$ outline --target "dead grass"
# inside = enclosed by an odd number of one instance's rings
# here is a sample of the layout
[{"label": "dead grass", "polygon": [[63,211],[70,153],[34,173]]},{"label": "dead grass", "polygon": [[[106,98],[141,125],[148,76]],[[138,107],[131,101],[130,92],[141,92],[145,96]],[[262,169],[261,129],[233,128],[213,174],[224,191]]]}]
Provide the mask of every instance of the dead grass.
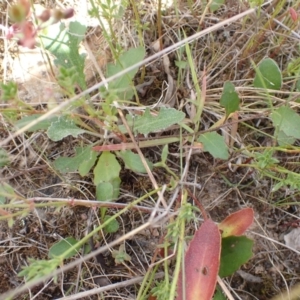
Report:
[{"label": "dead grass", "polygon": [[[59,240],[73,235],[79,241],[100,224],[99,215],[88,201],[95,200],[95,188],[92,182],[92,173],[83,178],[76,173],[60,174],[51,165],[58,156],[72,156],[76,145],[97,140],[84,135],[76,139],[70,138],[54,143],[42,132],[14,134],[12,126],[2,115],[1,110],[7,106],[4,102],[0,107],[0,140],[9,142],[0,145],[10,154],[11,165],[0,169],[1,181],[11,185],[20,198],[7,209],[16,216],[11,228],[3,217],[0,224],[0,294],[13,290],[20,292],[16,299],[136,299],[142,281],[150,266],[160,259],[156,258],[157,245],[162,244],[167,227],[178,207],[176,199],[180,192],[166,192],[163,197],[174,204],[168,212],[164,206],[156,207],[157,197],[148,197],[138,204],[139,209],[130,208],[130,203],[153,190],[153,183],[148,176],[136,174],[124,168],[121,173],[121,195],[117,203],[124,206],[111,205],[109,211],[112,216],[125,207],[124,213],[117,218],[121,228],[114,234],[106,234],[100,231],[89,240],[89,246],[97,251],[83,260],[84,249],[74,258],[67,260],[56,279],[52,278],[33,286],[28,290],[24,278],[16,276],[31,257],[37,260],[48,259],[48,249]],[[262,10],[259,18],[253,14],[222,27],[194,41],[189,44],[200,84],[205,73],[207,80],[207,90],[200,130],[207,130],[224,116],[224,110],[219,103],[224,81],[233,81],[242,100],[239,115],[237,132],[233,135],[232,127],[226,126],[219,128],[223,135],[228,137],[227,142],[234,147],[228,162],[213,159],[209,154],[195,151],[190,155],[185,147],[182,155],[183,167],[188,166],[186,176],[179,179],[188,184],[214,221],[219,222],[230,213],[244,207],[253,207],[256,214],[255,223],[248,234],[255,240],[254,256],[241,270],[245,271],[224,280],[234,299],[269,299],[285,290],[290,290],[299,280],[300,266],[298,252],[287,248],[284,244],[283,235],[290,230],[292,222],[299,220],[298,214],[299,192],[286,189],[272,192],[274,182],[247,165],[248,156],[240,149],[245,149],[251,154],[261,147],[273,147],[272,135],[274,131],[269,116],[270,111],[269,100],[276,106],[292,97],[294,108],[298,109],[298,93],[290,91],[296,78],[286,80],[281,91],[267,96],[250,86],[254,76],[253,64],[258,64],[261,59],[268,56],[276,60],[284,74],[289,62],[298,55],[298,40],[289,29],[295,30],[287,12],[287,4],[275,15],[274,10],[279,4],[275,1]],[[167,8],[162,18],[163,49],[183,39],[182,31],[189,36],[240,13],[249,8],[247,3],[237,3],[230,1],[215,14],[201,15],[202,8],[198,0],[191,11],[189,1]],[[186,60],[185,54],[177,50],[169,54],[171,75],[176,82],[174,107],[189,113],[186,99],[193,98],[195,92],[189,71],[177,69],[175,60]],[[92,54],[88,69],[93,68],[93,73],[89,74],[89,88],[101,78],[106,62],[112,59],[97,28],[91,28],[87,38]],[[161,58],[146,65],[145,76],[155,76],[153,83],[145,88],[140,96],[141,105],[152,105],[163,93],[163,86],[167,79]],[[142,23],[150,22],[149,29],[142,32],[148,57],[154,53],[152,46],[158,39],[156,24],[156,3],[146,0],[140,11]],[[115,35],[122,46],[127,49],[139,43],[132,11],[129,7],[124,20],[119,20],[115,25]],[[5,70],[1,69],[1,82],[14,78],[10,63],[15,55],[13,43],[0,39],[5,51],[3,57]],[[177,175],[181,176],[179,143],[170,144],[169,166]],[[299,154],[277,153],[281,165],[298,173]],[[132,261],[116,266],[112,253],[123,243],[127,251]],[[153,172],[154,179],[160,187],[169,182],[171,176],[158,167]],[[159,161],[162,148],[158,146],[143,150],[143,154],[153,162]],[[47,101],[30,97],[27,101],[36,111],[47,112]],[[187,235],[191,235],[201,222],[200,215],[197,223],[187,224]],[[165,211],[164,217],[151,220],[151,211]],[[177,130],[163,132],[164,137],[179,135]],[[271,19],[272,15],[290,28],[285,28]],[[99,51],[99,45],[103,45],[107,60]],[[6,14],[1,13],[1,24],[5,24]],[[174,263],[171,259],[169,269],[171,275]],[[163,267],[158,267],[158,277],[162,275]],[[84,202],[76,203],[79,198]],[[35,78],[38,85],[40,78]],[[63,5],[71,5],[66,1]]]}]

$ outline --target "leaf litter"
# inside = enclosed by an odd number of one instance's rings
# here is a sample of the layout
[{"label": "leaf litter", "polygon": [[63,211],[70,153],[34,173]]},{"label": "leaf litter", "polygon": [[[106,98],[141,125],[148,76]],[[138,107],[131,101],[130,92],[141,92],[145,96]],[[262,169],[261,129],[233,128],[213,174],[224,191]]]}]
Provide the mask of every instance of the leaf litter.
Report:
[{"label": "leaf litter", "polygon": [[[241,205],[253,207],[259,224],[252,228],[253,232],[260,233],[283,244],[292,223],[297,217],[297,209],[292,203],[298,201],[298,193],[292,189],[280,189],[272,194],[272,183],[268,180],[260,178],[256,170],[239,167],[233,174],[220,161],[213,159],[209,153],[202,153],[193,155],[187,179],[189,183],[194,182],[203,187],[196,194],[215,221],[222,221],[224,217]],[[5,149],[13,158],[10,166],[0,170],[3,181],[9,183],[19,195],[29,199],[47,198],[80,199],[92,199],[96,194],[95,188],[91,183],[92,177],[88,176],[84,181],[77,173],[62,175],[47,167],[60,153],[71,157],[85,136],[65,137],[63,141],[55,142],[49,140],[46,135],[35,133],[28,141],[26,150],[15,146],[23,141],[16,139],[17,143],[10,143]],[[1,238],[3,242],[2,279],[0,294],[22,284],[22,279],[16,276],[14,270],[19,270],[28,258],[45,259],[51,246],[61,237],[75,236],[77,240],[83,237],[86,229],[89,209],[78,206],[72,207],[72,201],[57,209],[48,207],[36,208],[25,216],[20,215],[10,229],[5,223],[1,223]],[[255,43],[242,51],[245,44],[255,33],[251,25],[247,24],[249,31],[241,32],[241,24],[236,22],[212,35],[195,42],[194,49],[203,58],[198,61],[198,70],[203,70],[204,64],[208,74],[206,105],[201,123],[203,131],[215,122],[221,114],[219,106],[213,103],[220,100],[222,86],[225,81],[240,81],[237,86],[241,87],[249,78],[253,78],[246,56],[251,54],[258,65],[265,53],[257,50]],[[297,272],[299,267],[297,253],[285,250],[282,245],[275,246],[272,242],[249,233],[255,242],[254,246],[255,258],[243,266],[243,270],[258,280],[238,272],[230,279],[231,287],[244,299],[252,299],[248,294],[264,299],[269,299],[286,286],[292,287],[294,282],[284,275],[291,271],[299,282]],[[131,258],[130,274],[143,275],[163,231],[149,229],[128,240],[126,244],[126,252]],[[121,199],[128,197],[133,198],[152,189],[151,183],[144,175],[121,169],[122,192]],[[271,133],[269,121],[262,117],[259,121],[249,120],[246,125],[265,131],[267,135],[253,134],[244,126],[240,125],[236,145],[253,144],[260,146],[271,143],[267,136]],[[35,288],[36,293],[41,292],[35,299],[51,299],[60,297],[76,282],[78,275],[76,268],[64,273],[63,291],[59,285],[50,285],[42,291],[42,285]],[[247,114],[264,113],[268,107],[265,100],[255,101],[251,89],[243,88],[241,92],[243,101],[241,108],[240,119]],[[82,278],[82,290],[88,290],[95,282],[95,277],[103,273],[95,262],[89,261],[86,271],[91,273]],[[106,266],[109,266],[114,274],[110,279],[117,281],[124,275],[128,276],[128,264],[116,270],[113,256],[107,251],[104,257]],[[144,216],[131,212],[121,217],[126,231],[130,232],[137,223],[143,223]],[[194,31],[198,28],[200,19],[191,15],[179,25],[182,29]],[[283,164],[290,164],[291,170],[298,172],[297,166],[289,163],[299,157],[295,154],[278,153],[277,156]],[[166,79],[158,64],[154,64],[145,70],[156,77],[153,85]],[[171,144],[169,148],[171,155],[168,162],[179,173],[177,154],[178,146]],[[151,86],[140,100],[147,102],[160,95],[160,89]],[[281,108],[272,114],[274,125],[282,126],[277,121],[288,109]],[[190,96],[189,88],[179,87],[178,100],[184,100]],[[157,149],[146,149],[145,154],[154,163],[157,158]],[[165,47],[178,38],[173,31],[169,31],[165,40]],[[262,49],[271,50],[270,42],[260,33]],[[159,181],[162,185],[168,178],[163,170],[156,170]],[[287,60],[283,51],[276,59],[282,69]],[[289,123],[283,128],[288,135],[297,135]],[[132,286],[122,290],[126,295],[135,294],[136,290]],[[151,32],[147,32],[145,36],[147,44],[154,40]],[[203,26],[211,26],[215,19],[206,18]],[[174,74],[174,59],[170,58],[170,74]],[[219,13],[218,17],[226,18],[231,12],[227,9],[223,14]],[[164,22],[172,29],[172,20],[165,17]],[[241,57],[232,56],[232,49],[237,49]],[[284,42],[288,45],[293,45],[293,41],[288,36]],[[93,241],[97,247],[101,240],[97,235]],[[1,133],[1,140],[8,136],[4,129]],[[97,216],[93,215],[91,222],[97,225]],[[45,103],[34,98],[27,102]],[[276,27],[275,31],[286,33],[280,27]],[[150,198],[143,205],[153,205]],[[175,17],[174,12],[170,9],[167,14]],[[117,237],[113,235],[106,237],[110,241]],[[224,52],[223,59],[214,59]],[[9,260],[6,251],[13,251]],[[298,230],[294,230],[295,234],[293,240],[297,239]],[[97,138],[89,137],[91,142],[96,142]],[[188,229],[192,235],[194,231],[191,225]],[[179,101],[174,104],[174,108],[178,109]],[[272,258],[266,253],[274,251]],[[152,16],[145,14],[145,21]],[[35,145],[42,145],[42,151]],[[229,158],[234,162],[237,156]],[[177,78],[173,75],[173,85]],[[283,120],[289,122],[288,117]],[[282,277],[288,281],[283,282]]]}]

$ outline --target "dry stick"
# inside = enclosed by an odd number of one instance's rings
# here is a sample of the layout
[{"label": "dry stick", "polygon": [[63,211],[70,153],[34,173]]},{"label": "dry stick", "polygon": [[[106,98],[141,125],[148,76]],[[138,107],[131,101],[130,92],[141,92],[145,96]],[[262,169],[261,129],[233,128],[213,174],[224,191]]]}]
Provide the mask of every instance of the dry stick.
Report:
[{"label": "dry stick", "polygon": [[221,278],[219,277],[221,276],[217,276],[217,281],[223,291],[229,300],[234,300],[234,299],[230,292],[226,286],[223,282]]},{"label": "dry stick", "polygon": [[[204,36],[207,34],[217,30],[222,27],[228,24],[238,20],[250,14],[254,13],[257,9],[253,8],[248,10],[221,22],[203,30],[174,44],[151,56],[129,67],[115,75],[107,78],[105,82],[101,82],[97,84],[92,87],[87,89],[76,96],[72,98],[68,101],[63,102],[37,119],[28,124],[22,128],[18,130],[2,141],[0,143],[0,147],[2,147],[19,135],[25,132],[40,122],[46,119],[54,114],[62,111],[62,109],[68,106],[72,103],[98,89],[108,83],[126,74],[131,71],[157,59],[179,48],[186,43],[191,43],[191,42]],[[271,0],[261,6],[265,6],[273,1]]]},{"label": "dry stick", "polygon": [[[59,112],[64,108],[86,95],[101,87],[106,83],[110,82],[141,66],[154,60],[180,47],[186,43],[189,43],[201,37],[222,27],[227,24],[238,20],[250,14],[254,13],[256,9],[253,8],[246,11],[203,30],[174,44],[153,55],[130,67],[107,79],[105,83],[101,82],[75,96],[68,101],[62,103],[22,128],[18,130],[7,138],[0,142],[0,147],[1,147],[9,142],[19,135],[25,132],[32,127],[42,121],[45,120],[52,115]],[[96,252],[88,255],[63,267],[62,270],[57,270],[51,274],[53,276],[57,275],[76,266],[80,262],[85,261],[106,250],[107,246],[99,248]],[[159,216],[159,217],[146,223],[123,236],[116,241],[111,242],[108,246],[112,247],[132,236],[151,225],[155,221],[159,221],[164,216]],[[23,286],[14,290],[1,295],[4,298],[10,298],[45,280],[49,278],[49,276],[44,276],[36,281]],[[273,1],[269,1],[262,6],[267,5]]]},{"label": "dry stick", "polygon": [[[38,197],[34,197],[36,198],[31,198],[27,199],[27,201],[40,202],[42,201],[53,202],[54,205],[58,203],[55,202],[61,202],[58,204],[62,204],[67,205],[72,207],[75,206],[83,206],[92,208],[101,207],[113,208],[118,209],[122,209],[129,205],[124,203],[108,202],[101,202],[97,200],[90,200],[76,199],[56,198]],[[147,207],[143,206],[135,205],[136,206],[131,206],[130,209],[147,212],[148,213],[152,213],[154,210],[154,208]],[[13,204],[15,208],[19,207],[18,204],[24,205],[22,204],[24,204],[23,200],[22,202],[14,202]],[[158,209],[155,211],[159,212],[163,212],[166,210],[164,209]],[[28,206],[29,205],[25,203],[25,205],[27,205]]]},{"label": "dry stick", "polygon": [[291,291],[287,291],[283,293],[281,293],[270,300],[287,300],[285,299],[291,300],[295,300],[299,299],[300,291],[300,284],[297,285],[291,288]]},{"label": "dry stick", "polygon": [[[156,217],[154,217],[156,213],[155,211],[152,212],[150,217],[148,221],[137,228],[133,229],[132,231],[125,234],[116,240],[113,241],[104,246],[100,247],[95,251],[80,258],[54,271],[47,275],[43,276],[36,280],[29,282],[22,286],[9,291],[5,293],[0,295],[0,299],[9,299],[23,292],[27,291],[31,288],[45,281],[50,278],[58,275],[75,267],[80,263],[82,263],[105,251],[110,248],[115,246],[135,235],[141,231],[144,230],[154,224],[156,224],[165,218],[166,218],[176,198],[179,191],[178,187],[174,192],[173,198],[170,203],[167,209],[162,213]],[[163,190],[164,192],[166,188],[164,185]],[[158,204],[160,201],[157,201]]]},{"label": "dry stick", "polygon": [[193,200],[196,204],[200,210],[203,216],[204,220],[207,220],[209,218],[205,210],[205,209],[201,203],[193,194],[187,187],[186,189],[189,195]]},{"label": "dry stick", "polygon": [[[135,278],[120,282],[106,286],[92,289],[84,292],[78,293],[77,294],[61,298],[56,299],[59,300],[71,300],[80,299],[84,297],[90,296],[95,294],[99,294],[110,290],[129,286],[140,282],[144,280],[144,276],[140,276]],[[164,277],[164,272],[160,272],[155,275],[155,279],[159,279],[163,277]]]},{"label": "dry stick", "polygon": [[[162,194],[154,177],[144,156],[135,140],[135,139],[123,114],[122,110],[120,108],[116,108],[118,109],[118,112],[127,131],[133,143],[135,148],[139,155],[144,166],[151,181],[153,185],[154,189],[158,190],[157,192],[165,208],[167,208],[167,204]],[[116,107],[118,107],[118,105],[119,104],[115,103]]]}]

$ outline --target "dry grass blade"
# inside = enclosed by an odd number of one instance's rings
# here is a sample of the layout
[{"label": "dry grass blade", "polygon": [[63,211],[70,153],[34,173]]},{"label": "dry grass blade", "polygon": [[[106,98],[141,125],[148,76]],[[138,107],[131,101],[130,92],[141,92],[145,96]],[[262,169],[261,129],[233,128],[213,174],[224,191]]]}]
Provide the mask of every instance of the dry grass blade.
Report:
[{"label": "dry grass blade", "polygon": [[[247,231],[228,230],[229,238],[242,231],[245,239],[254,245],[235,255],[248,252],[246,259],[232,273],[224,271],[221,258],[219,277],[215,291],[226,295],[227,299],[260,300],[295,299],[298,293],[300,244],[292,233],[298,232],[299,228],[300,163],[299,118],[300,80],[299,35],[296,30],[299,22],[298,10],[300,1],[267,1],[260,7],[253,7],[246,1],[230,1],[220,6],[214,1],[102,1],[94,0],[34,1],[47,7],[30,7],[29,0],[16,0],[17,6],[5,0],[0,5],[0,26],[4,33],[0,46],[0,164],[0,299],[22,298],[39,300],[62,299],[175,299],[185,253],[194,254],[187,250],[204,219],[208,218],[217,224],[235,215],[236,230],[244,210],[254,212],[255,223]],[[45,43],[50,34],[65,26],[63,39],[52,39],[55,50]],[[60,19],[70,6],[76,13],[72,20]],[[15,9],[23,19],[20,24],[10,18]],[[37,48],[24,51],[21,45],[29,41]],[[46,27],[44,21],[48,17],[51,24],[59,19],[58,26]],[[40,36],[45,48],[37,44],[36,33]],[[68,56],[61,53],[61,49],[68,50]],[[193,260],[189,267],[194,271]],[[287,242],[287,235],[294,240]]]}]

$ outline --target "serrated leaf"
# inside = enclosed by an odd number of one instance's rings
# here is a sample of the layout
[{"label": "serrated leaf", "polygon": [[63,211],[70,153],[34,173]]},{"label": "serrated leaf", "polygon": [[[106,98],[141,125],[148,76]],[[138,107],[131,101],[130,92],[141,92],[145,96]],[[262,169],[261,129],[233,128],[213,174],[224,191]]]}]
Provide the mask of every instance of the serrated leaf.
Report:
[{"label": "serrated leaf", "polygon": [[[207,300],[211,300],[215,290],[220,261],[221,241],[220,233],[216,224],[211,220],[209,219],[204,221],[204,222],[200,228],[195,234],[193,239],[190,244],[185,256],[184,267],[184,275],[180,272],[177,288],[177,300],[192,300],[196,299]],[[185,293],[182,292],[184,288]],[[185,299],[183,295],[186,295]]]},{"label": "serrated leaf", "polygon": [[100,201],[111,201],[109,202],[116,200],[119,196],[120,191],[120,187],[121,179],[120,178],[116,178],[108,182],[103,182],[99,183],[96,187],[96,199]]},{"label": "serrated leaf", "polygon": [[[118,152],[118,156],[119,156],[123,159],[126,168],[138,173],[147,173],[147,172],[143,164],[139,155],[134,153],[133,152],[128,150],[126,150]],[[151,171],[153,169],[153,165],[147,158],[146,161]]]},{"label": "serrated leaf", "polygon": [[235,87],[231,82],[227,81],[224,84],[222,95],[220,100],[220,104],[224,107],[226,112],[226,116],[228,116],[239,109],[240,100],[238,94],[235,90]]},{"label": "serrated leaf", "polygon": [[14,189],[8,184],[6,183],[0,183],[0,204],[5,204],[6,200],[10,198],[11,199],[15,197]]},{"label": "serrated leaf", "polygon": [[223,238],[222,241],[221,262],[220,266],[219,275],[220,277],[224,277],[228,276],[232,274],[237,270],[252,257],[253,253],[252,254],[253,241],[244,236],[228,236],[230,237]]},{"label": "serrated leaf", "polygon": [[73,21],[75,22],[70,22],[69,26],[67,27],[62,23],[51,26],[41,35],[41,39],[46,49],[48,50],[56,57],[55,64],[59,65],[67,69],[73,67],[75,67],[77,74],[76,76],[77,82],[82,89],[85,89],[86,87],[84,72],[84,67],[85,55],[79,53],[79,44],[84,38],[87,27],[77,21]]},{"label": "serrated leaf", "polygon": [[120,174],[121,167],[114,154],[111,153],[107,151],[104,151],[101,155],[95,168],[94,169],[94,184],[97,185],[102,182],[109,182],[117,178],[119,178],[119,172]]},{"label": "serrated leaf", "polygon": [[[52,123],[58,120],[58,117],[54,116],[50,118],[45,120],[44,120],[33,126],[27,131],[29,132],[33,132],[39,130],[45,130],[49,128]],[[37,119],[43,115],[41,114],[35,114],[33,115],[27,116],[19,120],[14,124],[17,129],[19,129],[27,125],[33,121]]]},{"label": "serrated leaf", "polygon": [[225,160],[229,158],[228,148],[223,137],[215,132],[209,132],[203,134],[199,137],[197,141],[202,143],[205,151],[209,152],[213,157],[223,159]]},{"label": "serrated leaf", "polygon": [[50,139],[54,141],[59,141],[66,137],[70,135],[74,137],[76,137],[80,134],[84,133],[86,131],[76,126],[77,125],[71,120],[66,119],[68,118],[62,117],[56,121],[51,124],[47,131],[47,134]]},{"label": "serrated leaf", "polygon": [[254,87],[260,88],[264,88],[278,90],[281,88],[282,84],[282,76],[281,71],[278,66],[276,62],[272,59],[270,58],[266,58],[261,61],[258,66],[254,80],[253,85],[254,83]]},{"label": "serrated leaf", "polygon": [[245,208],[233,213],[228,216],[218,225],[219,229],[222,233],[222,238],[224,238],[231,235],[238,236],[243,234],[253,222],[254,218],[254,212],[252,208]]},{"label": "serrated leaf", "polygon": [[[118,231],[119,229],[119,224],[117,220],[116,219],[112,219],[104,228],[105,232],[108,233],[114,233]],[[106,215],[104,219],[104,223],[105,222],[110,218],[112,217],[108,215]]]},{"label": "serrated leaf", "polygon": [[[50,247],[49,252],[48,254],[49,258],[54,258],[62,255],[74,245],[78,242],[77,241],[75,238],[71,237],[67,237],[67,238],[61,240]],[[64,257],[66,259],[71,257],[77,254],[79,249],[80,249],[80,245],[77,249],[72,250],[69,254]]]},{"label": "serrated leaf", "polygon": [[[141,61],[142,61],[145,56],[145,48],[141,46],[136,48],[132,48],[127,51],[120,56],[116,64],[111,63],[107,65],[107,77],[110,77]],[[109,90],[114,90],[119,91],[117,94],[119,99],[126,100],[130,100],[134,94],[132,81],[139,68],[136,68],[115,80],[109,83]]]},{"label": "serrated leaf", "polygon": [[285,133],[288,136],[298,139],[300,138],[300,117],[295,111],[288,107],[284,106],[281,107],[273,111],[270,116],[273,123],[275,127],[276,127],[281,131]]},{"label": "serrated leaf", "polygon": [[181,122],[185,117],[184,113],[173,108],[168,108],[162,107],[156,116],[152,115],[149,108],[146,109],[144,114],[134,119],[133,124],[133,129],[135,134],[140,133],[146,135],[152,132],[156,132],[167,128],[173,125]]},{"label": "serrated leaf", "polygon": [[[55,169],[63,173],[72,172],[74,172],[78,170],[82,165],[83,164],[81,176],[85,176],[88,172],[89,168],[93,161],[93,166],[97,157],[97,153],[96,152],[91,150],[91,146],[87,146],[89,147],[76,147],[75,149],[75,153],[76,153],[74,157],[60,157],[54,161],[53,165],[54,165]],[[83,172],[83,171],[87,171],[87,173]]]},{"label": "serrated leaf", "polygon": [[0,148],[0,168],[1,168],[9,164],[10,162],[9,156],[7,152],[2,148]]}]

